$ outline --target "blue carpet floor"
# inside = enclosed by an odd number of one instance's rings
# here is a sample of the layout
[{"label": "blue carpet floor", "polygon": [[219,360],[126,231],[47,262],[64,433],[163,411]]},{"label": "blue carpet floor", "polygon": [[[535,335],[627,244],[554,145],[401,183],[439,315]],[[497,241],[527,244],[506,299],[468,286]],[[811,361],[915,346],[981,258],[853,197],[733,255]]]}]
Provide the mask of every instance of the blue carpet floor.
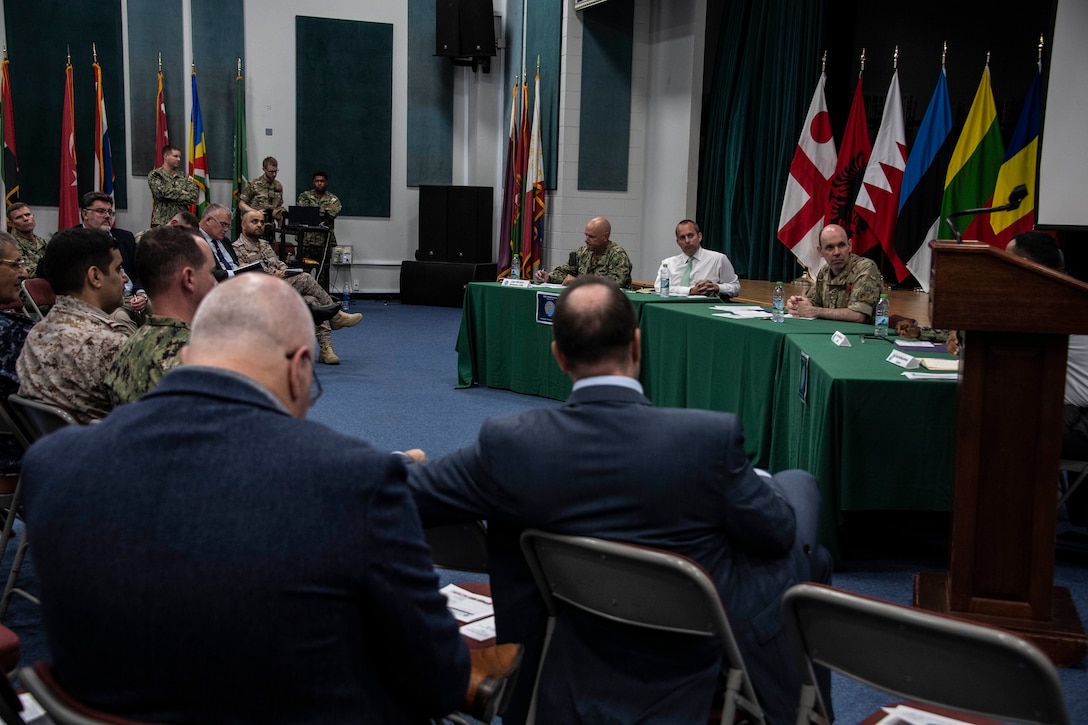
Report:
[{"label": "blue carpet floor", "polygon": [[[334,346],[343,362],[338,366],[317,366],[325,392],[309,417],[342,432],[361,437],[387,449],[422,448],[433,458],[472,442],[483,420],[491,416],[514,413],[530,408],[559,405],[556,401],[485,388],[456,389],[456,355],[454,350],[460,317],[460,309],[419,307],[376,301],[354,302],[352,310],[365,313],[361,325],[333,333]],[[910,604],[913,573],[921,571],[941,571],[947,569],[947,515],[904,513],[848,518],[843,531],[844,560],[835,572],[835,586],[889,601]],[[1061,517],[1055,584],[1069,588],[1082,618],[1088,617],[1088,534],[1074,529]],[[833,679],[833,698],[839,722],[857,723],[889,698],[838,676]],[[22,637],[24,665],[49,656],[41,630],[37,606],[16,598],[4,622]],[[1073,722],[1088,723],[1088,662],[1060,671],[1066,700]],[[34,591],[32,548],[20,578],[20,584]],[[7,572],[16,546],[13,540],[5,554],[2,571]],[[442,584],[464,578],[456,572],[441,572]]]}]

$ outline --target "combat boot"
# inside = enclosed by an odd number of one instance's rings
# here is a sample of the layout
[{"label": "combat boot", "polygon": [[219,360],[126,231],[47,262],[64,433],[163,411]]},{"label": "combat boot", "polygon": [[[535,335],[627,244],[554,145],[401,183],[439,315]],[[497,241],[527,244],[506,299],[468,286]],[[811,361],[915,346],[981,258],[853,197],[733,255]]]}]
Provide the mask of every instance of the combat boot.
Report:
[{"label": "combat boot", "polygon": [[346,327],[351,327],[357,324],[362,320],[362,313],[346,313],[339,310],[329,321],[332,330],[337,330]]},{"label": "combat boot", "polygon": [[331,341],[321,341],[320,343],[319,362],[323,364],[334,365],[340,364],[340,359],[336,354],[332,346]]}]

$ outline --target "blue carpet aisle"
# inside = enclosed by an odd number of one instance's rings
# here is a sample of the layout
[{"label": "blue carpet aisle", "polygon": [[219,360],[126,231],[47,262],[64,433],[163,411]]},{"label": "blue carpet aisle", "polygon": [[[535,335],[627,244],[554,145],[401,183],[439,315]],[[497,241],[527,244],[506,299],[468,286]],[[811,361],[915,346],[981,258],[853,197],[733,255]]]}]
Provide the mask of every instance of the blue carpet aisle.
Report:
[{"label": "blue carpet aisle", "polygon": [[[352,310],[365,313],[361,325],[334,333],[334,345],[343,362],[338,366],[317,366],[325,393],[309,416],[343,433],[358,436],[386,449],[422,448],[433,458],[472,442],[484,418],[515,413],[529,408],[558,405],[557,401],[484,388],[456,390],[456,354],[454,350],[460,319],[460,309],[421,307],[374,301],[354,302]],[[947,516],[931,514],[882,514],[866,521],[848,521],[849,531],[844,545],[845,561],[835,575],[835,586],[890,601],[909,604],[914,572],[945,570],[947,565]],[[1082,618],[1088,618],[1088,533],[1071,529],[1062,515],[1055,583],[1070,589]],[[839,722],[856,723],[889,699],[837,675],[833,682],[833,697]],[[23,639],[23,665],[48,657],[36,606],[16,597],[5,622]],[[1084,664],[1060,670],[1065,696],[1073,722],[1088,723],[1088,665]],[[32,546],[19,583],[34,592]],[[464,577],[455,572],[440,572],[442,584],[463,579],[481,579],[479,575]],[[16,547],[14,538],[5,554],[2,571],[6,574]]]}]

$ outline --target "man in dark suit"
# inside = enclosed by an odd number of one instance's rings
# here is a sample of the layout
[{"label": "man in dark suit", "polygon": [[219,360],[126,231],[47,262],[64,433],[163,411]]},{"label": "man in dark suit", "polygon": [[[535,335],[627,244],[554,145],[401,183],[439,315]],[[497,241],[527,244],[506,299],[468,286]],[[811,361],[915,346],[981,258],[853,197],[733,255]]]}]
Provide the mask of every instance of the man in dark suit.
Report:
[{"label": "man in dark suit", "polygon": [[239,267],[237,259],[228,236],[231,224],[231,214],[229,209],[219,204],[212,203],[207,206],[199,222],[199,230],[212,249],[216,267],[222,274],[216,276],[221,280],[228,278]]},{"label": "man in dark suit", "polygon": [[[167,373],[158,387],[141,401],[118,409],[98,426],[65,429],[40,440],[26,455],[24,466],[28,534],[35,542],[34,555],[53,670],[60,684],[81,703],[127,718],[178,723],[418,722],[481,701],[470,688],[470,656],[442,596],[406,485],[401,458],[303,419],[314,396],[315,343],[311,316],[298,294],[284,282],[268,275],[243,275],[215,288],[204,300],[193,320],[190,345],[181,352],[184,365]],[[473,684],[481,658],[471,655]]]},{"label": "man in dark suit", "polygon": [[[525,527],[572,535],[589,535],[669,550],[699,562],[715,581],[769,722],[793,722],[801,684],[794,653],[780,620],[780,594],[801,580],[830,580],[830,557],[815,543],[819,493],[814,478],[799,470],[773,477],[757,474],[745,456],[740,420],[732,414],[652,407],[637,381],[641,347],[634,308],[612,281],[580,276],[559,296],[554,315],[552,351],[559,365],[575,382],[566,405],[486,421],[475,444],[435,461],[409,465],[409,483],[424,523],[463,519],[487,519],[491,578],[499,640],[526,643],[525,673],[537,666],[546,615],[517,541]],[[604,623],[567,607],[557,624],[539,686],[537,722],[705,722],[720,673],[722,647],[700,640],[678,649],[676,640]],[[503,723],[524,721],[534,679],[523,675]]]}]

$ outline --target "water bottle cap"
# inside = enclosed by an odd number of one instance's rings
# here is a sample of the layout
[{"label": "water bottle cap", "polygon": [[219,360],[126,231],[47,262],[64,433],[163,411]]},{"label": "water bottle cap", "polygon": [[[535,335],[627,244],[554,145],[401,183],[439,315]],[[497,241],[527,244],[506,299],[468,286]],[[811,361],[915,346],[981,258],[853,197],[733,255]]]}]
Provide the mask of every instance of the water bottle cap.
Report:
[{"label": "water bottle cap", "polygon": [[888,298],[888,294],[886,293],[881,293],[880,297],[883,298]]}]

